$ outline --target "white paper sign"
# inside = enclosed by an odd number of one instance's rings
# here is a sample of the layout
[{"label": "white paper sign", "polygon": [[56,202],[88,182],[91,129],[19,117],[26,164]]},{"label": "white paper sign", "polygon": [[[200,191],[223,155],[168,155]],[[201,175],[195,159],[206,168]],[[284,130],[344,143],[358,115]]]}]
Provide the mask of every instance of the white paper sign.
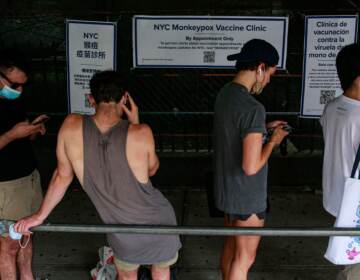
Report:
[{"label": "white paper sign", "polygon": [[244,43],[251,39],[263,39],[269,42],[278,50],[280,58],[278,67],[284,69],[286,64],[288,21],[288,17],[230,17],[214,16],[212,17],[204,16],[134,16],[133,21],[133,63],[134,67],[161,67],[184,68],[229,68],[234,66],[234,61],[228,61],[226,56],[240,51]]},{"label": "white paper sign", "polygon": [[90,93],[89,82],[92,76],[97,72],[105,70],[116,70],[116,23],[110,22],[99,22],[85,21],[67,20],[66,24],[67,30],[67,51],[68,73],[68,109],[70,113],[93,114],[94,110],[90,105],[86,96]]},{"label": "white paper sign", "polygon": [[334,98],[342,94],[342,90],[340,84],[337,74],[336,65],[336,58],[337,54],[343,46],[353,43],[357,41],[357,34],[358,16],[308,16],[305,19],[304,58],[303,65],[302,98],[301,103],[301,116],[312,118],[316,118],[321,116],[325,105]]}]

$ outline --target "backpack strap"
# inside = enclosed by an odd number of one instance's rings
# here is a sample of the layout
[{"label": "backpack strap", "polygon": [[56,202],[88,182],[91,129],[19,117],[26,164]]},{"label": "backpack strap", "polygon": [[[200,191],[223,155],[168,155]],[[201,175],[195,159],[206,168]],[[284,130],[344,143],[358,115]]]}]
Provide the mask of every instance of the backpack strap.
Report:
[{"label": "backpack strap", "polygon": [[[351,178],[355,178],[355,175],[356,171],[358,168],[360,160],[360,143],[359,145],[355,159],[351,174]],[[359,180],[360,178],[360,170],[359,172]]]}]

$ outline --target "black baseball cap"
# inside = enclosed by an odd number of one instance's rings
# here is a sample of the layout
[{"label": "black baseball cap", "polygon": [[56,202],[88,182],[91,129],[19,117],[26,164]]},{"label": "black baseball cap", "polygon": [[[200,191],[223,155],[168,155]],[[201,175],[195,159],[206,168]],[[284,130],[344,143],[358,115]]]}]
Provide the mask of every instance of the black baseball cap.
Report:
[{"label": "black baseball cap", "polygon": [[271,66],[278,64],[279,59],[279,55],[277,51],[273,45],[266,41],[261,39],[253,39],[246,42],[239,53],[233,54],[226,57],[230,61],[236,61],[236,68],[239,63],[263,62]]}]

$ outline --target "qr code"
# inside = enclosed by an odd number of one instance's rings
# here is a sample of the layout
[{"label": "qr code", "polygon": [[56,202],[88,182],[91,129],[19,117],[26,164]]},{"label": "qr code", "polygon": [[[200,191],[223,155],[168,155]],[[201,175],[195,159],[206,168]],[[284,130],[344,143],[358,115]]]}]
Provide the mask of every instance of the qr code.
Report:
[{"label": "qr code", "polygon": [[320,93],[320,104],[326,104],[331,101],[331,100],[335,98],[335,90],[321,90]]},{"label": "qr code", "polygon": [[204,63],[214,63],[215,61],[215,51],[205,51],[203,52],[204,56]]}]

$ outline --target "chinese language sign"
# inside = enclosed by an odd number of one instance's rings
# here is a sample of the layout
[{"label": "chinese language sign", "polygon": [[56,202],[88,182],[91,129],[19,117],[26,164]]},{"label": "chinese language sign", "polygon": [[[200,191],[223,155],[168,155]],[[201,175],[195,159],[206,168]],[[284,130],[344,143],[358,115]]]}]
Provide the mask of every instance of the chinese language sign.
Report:
[{"label": "chinese language sign", "polygon": [[89,82],[92,76],[97,72],[105,70],[116,70],[116,23],[108,22],[99,22],[85,21],[67,20],[67,51],[68,73],[68,101],[70,113],[93,114],[94,110],[90,105],[88,101],[88,96],[90,92],[89,86]]}]

